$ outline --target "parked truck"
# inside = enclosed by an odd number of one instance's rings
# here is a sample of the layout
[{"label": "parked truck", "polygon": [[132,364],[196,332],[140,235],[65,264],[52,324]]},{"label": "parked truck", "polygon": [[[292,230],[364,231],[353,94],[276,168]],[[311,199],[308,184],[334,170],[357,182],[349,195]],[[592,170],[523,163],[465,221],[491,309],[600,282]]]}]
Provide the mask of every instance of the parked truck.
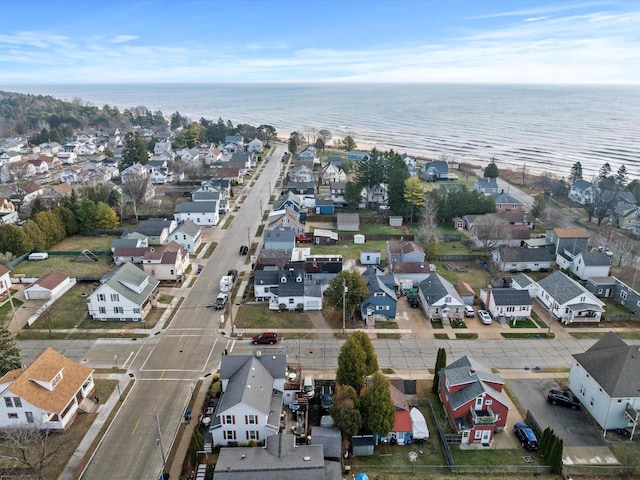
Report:
[{"label": "parked truck", "polygon": [[231,275],[226,275],[221,278],[220,283],[220,292],[225,293],[227,293],[231,292],[235,278]]}]

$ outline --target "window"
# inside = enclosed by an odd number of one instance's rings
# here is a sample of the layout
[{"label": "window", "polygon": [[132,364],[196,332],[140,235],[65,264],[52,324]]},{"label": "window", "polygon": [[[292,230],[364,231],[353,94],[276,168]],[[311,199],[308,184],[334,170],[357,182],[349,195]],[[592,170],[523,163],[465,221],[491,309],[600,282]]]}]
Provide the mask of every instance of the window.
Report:
[{"label": "window", "polygon": [[376,297],[384,297],[385,295],[385,293],[383,292],[375,292],[374,295]]},{"label": "window", "polygon": [[133,313],[136,314],[140,314],[140,308],[135,307],[137,308],[133,308]]},{"label": "window", "polygon": [[446,296],[445,299],[445,303],[451,303],[452,301],[452,297],[450,296]]},{"label": "window", "polygon": [[34,423],[34,419],[33,414],[32,412],[25,412],[26,419],[28,423]]},{"label": "window", "polygon": [[294,299],[292,298],[290,298],[288,303],[291,304],[295,303],[294,302]]},{"label": "window", "polygon": [[228,415],[224,416],[224,422],[222,423],[229,424],[235,424],[235,416],[231,415]]},{"label": "window", "polygon": [[186,235],[187,234],[183,235],[183,240],[186,240]]},{"label": "window", "polygon": [[483,398],[481,397],[477,397],[475,403],[475,408],[476,410],[480,410],[482,408],[483,402]]},{"label": "window", "polygon": [[63,377],[61,371],[52,379],[51,384],[52,388],[55,388],[60,381],[61,381]]},{"label": "window", "polygon": [[515,307],[511,306],[510,306],[506,308],[506,312],[513,312],[515,311]]},{"label": "window", "polygon": [[98,301],[104,302],[106,299],[104,294],[99,294],[97,295]]},{"label": "window", "polygon": [[[16,408],[22,408],[22,406],[21,399],[18,397],[13,397],[14,404]],[[60,375],[61,377],[61,374]]]},{"label": "window", "polygon": [[620,293],[620,297],[625,300],[626,300],[627,296],[627,291],[621,290]]},{"label": "window", "polygon": [[8,418],[11,419],[18,419],[18,414],[16,413],[8,413]]},{"label": "window", "polygon": [[226,440],[236,440],[236,432],[232,430],[227,431],[223,432],[223,438]]},{"label": "window", "polygon": [[115,314],[123,314],[124,312],[124,311],[123,307],[121,307],[117,306],[116,308],[115,306],[113,310]]},{"label": "window", "polygon": [[489,406],[492,405],[492,401],[491,399],[487,399],[485,402],[485,405]]},{"label": "window", "polygon": [[259,440],[259,432],[257,431],[247,431],[246,434],[246,439],[249,440]]},{"label": "window", "polygon": [[592,396],[590,400],[590,405],[593,406],[594,406],[594,399]]},{"label": "window", "polygon": [[258,417],[255,415],[249,415],[245,416],[245,423],[248,424],[257,424],[258,422]]},{"label": "window", "polygon": [[482,433],[482,431],[480,430],[476,430],[474,433],[474,439],[478,440],[481,439]]},{"label": "window", "polygon": [[106,314],[106,307],[99,307],[99,314],[104,314],[102,315]]},{"label": "window", "polygon": [[12,397],[4,397],[6,407],[11,408],[13,407]]},{"label": "window", "polygon": [[110,296],[110,300],[113,301],[117,301],[115,302],[119,301],[119,294],[111,294]]}]

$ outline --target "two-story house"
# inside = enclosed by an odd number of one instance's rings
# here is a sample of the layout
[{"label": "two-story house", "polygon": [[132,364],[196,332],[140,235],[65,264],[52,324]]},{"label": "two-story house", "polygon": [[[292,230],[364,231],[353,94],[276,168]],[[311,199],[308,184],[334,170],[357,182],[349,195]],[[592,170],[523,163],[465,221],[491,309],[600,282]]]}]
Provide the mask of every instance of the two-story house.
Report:
[{"label": "two-story house", "polygon": [[153,219],[142,220],[139,224],[135,231],[147,237],[148,245],[163,245],[167,243],[170,232],[176,228],[177,222],[173,219],[151,218]]},{"label": "two-story house", "polygon": [[154,251],[150,251],[144,254],[142,265],[144,271],[158,280],[165,281],[181,281],[184,277],[185,273],[188,268],[190,263],[189,252],[175,241],[168,241],[170,242],[160,247]]},{"label": "two-story house", "polygon": [[495,194],[492,195],[495,201],[496,207],[496,212],[522,212],[524,209],[524,205],[521,201],[510,195],[503,192]]},{"label": "two-story house", "polygon": [[180,223],[170,234],[170,240],[176,242],[190,253],[195,253],[201,244],[202,240],[202,228],[189,220]]},{"label": "two-story house", "polygon": [[331,199],[332,199],[336,207],[343,207],[347,205],[347,203],[344,198],[346,187],[347,181],[342,181],[340,182],[330,182],[329,185],[331,195]]},{"label": "two-story house", "polygon": [[323,166],[322,171],[322,182],[324,185],[331,184],[337,182],[346,182],[347,178],[346,174],[343,169],[339,166],[332,164],[327,163]]},{"label": "two-story house", "polygon": [[269,310],[310,311],[317,311],[321,310],[323,301],[321,287],[315,283],[305,279],[305,275],[302,269],[289,268],[291,269],[279,271],[279,281],[277,293],[277,297],[270,298],[269,305]]},{"label": "two-story house", "polygon": [[387,321],[391,319],[395,319],[397,307],[398,298],[394,290],[394,277],[391,275],[377,275],[378,270],[372,266],[369,266],[364,274],[365,279],[369,290],[369,296],[362,301],[360,305],[361,316],[367,325],[374,325],[376,321]]},{"label": "two-story house", "polygon": [[174,213],[174,218],[177,223],[189,220],[200,226],[214,226],[218,224],[220,219],[219,206],[219,201],[186,201],[176,205]]},{"label": "two-story house", "polygon": [[581,179],[574,182],[571,186],[568,196],[569,199],[582,205],[590,204],[594,202],[595,196],[598,190],[597,186],[587,181]]},{"label": "two-story house", "polygon": [[451,428],[461,436],[461,444],[479,443],[489,446],[492,440],[494,433],[504,429],[507,421],[509,406],[508,400],[503,392],[504,380],[498,375],[491,373],[469,357],[465,356],[444,367],[439,373],[439,395]]},{"label": "two-story house", "polygon": [[116,271],[104,276],[101,280],[101,285],[89,295],[87,302],[89,315],[95,320],[106,321],[143,321],[152,307],[152,300],[159,284],[158,280],[150,276],[132,263],[125,263]]},{"label": "two-story house", "polygon": [[589,236],[587,230],[581,227],[570,227],[568,228],[554,228],[546,231],[546,238],[552,252],[555,253],[564,251],[565,249],[573,251],[587,251]]}]

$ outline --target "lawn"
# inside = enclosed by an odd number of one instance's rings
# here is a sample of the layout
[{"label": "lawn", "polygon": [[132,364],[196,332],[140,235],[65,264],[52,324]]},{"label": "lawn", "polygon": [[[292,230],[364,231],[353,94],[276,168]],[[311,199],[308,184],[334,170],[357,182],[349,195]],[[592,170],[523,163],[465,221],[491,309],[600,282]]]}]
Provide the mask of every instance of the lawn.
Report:
[{"label": "lawn", "polygon": [[313,328],[313,324],[306,313],[269,311],[267,302],[258,304],[250,304],[241,306],[234,317],[234,322],[237,328],[268,329],[285,329],[292,328],[309,330]]},{"label": "lawn", "polygon": [[67,238],[49,249],[51,251],[82,251],[86,249],[93,251],[103,251],[101,252],[109,251],[113,240],[119,238],[115,236],[73,236]]},{"label": "lawn", "polygon": [[1,306],[0,307],[0,325],[4,325],[8,328],[8,323],[13,317],[13,309],[14,308],[17,309],[24,303],[20,300],[13,298],[13,308],[12,309],[11,302],[8,301]]},{"label": "lawn", "polygon": [[24,261],[12,269],[12,275],[23,275],[27,277],[39,277],[52,271],[60,272],[68,275],[72,277],[93,276],[102,276],[117,269],[117,268],[112,262],[112,256],[99,256],[97,262],[91,261],[75,261],[76,256],[49,256],[47,260],[33,261]]},{"label": "lawn", "polygon": [[491,278],[489,272],[481,267],[479,263],[470,261],[468,262],[457,262],[456,265],[460,266],[463,264],[468,266],[468,271],[464,272],[453,270],[448,270],[445,268],[443,263],[436,263],[437,273],[450,282],[454,284],[458,282],[465,282],[475,289],[486,288],[486,286],[490,284]]}]

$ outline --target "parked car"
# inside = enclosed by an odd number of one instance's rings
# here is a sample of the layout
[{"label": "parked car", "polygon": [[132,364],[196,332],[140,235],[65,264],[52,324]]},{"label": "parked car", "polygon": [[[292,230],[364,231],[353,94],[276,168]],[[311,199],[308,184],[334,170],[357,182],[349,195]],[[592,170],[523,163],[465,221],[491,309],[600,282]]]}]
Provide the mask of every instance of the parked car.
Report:
[{"label": "parked car", "polygon": [[278,342],[278,338],[277,333],[273,332],[265,332],[258,335],[252,336],[252,344],[274,344]]},{"label": "parked car", "polygon": [[238,272],[236,269],[231,269],[227,271],[227,276],[232,276],[234,280],[237,278]]},{"label": "parked car", "polygon": [[534,451],[538,449],[538,442],[536,437],[533,431],[526,423],[519,422],[514,425],[514,432],[519,439],[523,448],[530,451]]},{"label": "parked car", "polygon": [[475,316],[475,312],[472,306],[468,305],[465,305],[464,310],[465,317],[470,318],[474,318]]},{"label": "parked car", "polygon": [[322,409],[327,410],[331,408],[333,403],[332,390],[330,385],[326,385],[321,387],[321,395],[320,400]]},{"label": "parked car", "polygon": [[411,308],[417,308],[421,305],[417,296],[412,295],[407,297],[407,300]]},{"label": "parked car", "polygon": [[223,309],[226,304],[228,300],[228,294],[224,293],[220,293],[217,297],[214,303],[214,309],[219,310]]},{"label": "parked car", "polygon": [[296,242],[301,243],[310,243],[311,241],[311,239],[305,235],[296,235]]},{"label": "parked car", "polygon": [[552,389],[548,393],[547,401],[555,405],[560,405],[574,409],[579,408],[581,404],[579,400],[570,392],[566,392],[559,390]]},{"label": "parked car", "polygon": [[480,320],[483,324],[488,325],[492,323],[492,319],[488,311],[483,310],[479,310],[478,312],[478,316]]},{"label": "parked car", "polygon": [[240,247],[239,254],[242,255],[247,255],[248,251],[248,246],[244,245]]}]

